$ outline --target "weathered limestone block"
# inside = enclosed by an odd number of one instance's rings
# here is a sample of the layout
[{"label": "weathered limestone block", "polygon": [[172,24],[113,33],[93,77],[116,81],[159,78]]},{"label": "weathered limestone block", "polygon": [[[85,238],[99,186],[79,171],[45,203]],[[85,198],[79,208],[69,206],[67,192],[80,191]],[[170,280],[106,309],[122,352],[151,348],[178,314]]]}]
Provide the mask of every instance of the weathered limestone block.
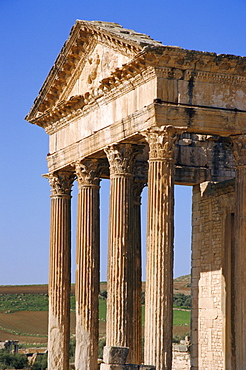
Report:
[{"label": "weathered limestone block", "polygon": [[127,360],[127,357],[129,353],[129,348],[127,347],[120,347],[106,346],[104,347],[103,356],[103,360],[105,364],[125,364]]}]

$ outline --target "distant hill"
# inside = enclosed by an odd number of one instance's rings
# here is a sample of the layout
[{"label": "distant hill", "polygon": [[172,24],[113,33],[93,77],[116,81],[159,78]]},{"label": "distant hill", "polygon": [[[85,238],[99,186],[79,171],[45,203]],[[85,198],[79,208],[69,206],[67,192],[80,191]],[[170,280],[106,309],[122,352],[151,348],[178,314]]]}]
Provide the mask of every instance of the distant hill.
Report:
[{"label": "distant hill", "polygon": [[[3,294],[47,294],[48,292],[48,285],[46,284],[38,285],[0,285],[0,295]],[[179,293],[190,294],[191,279],[191,275],[184,275],[174,279],[174,293]],[[100,290],[107,290],[107,283],[105,282],[101,282],[100,285]],[[75,292],[75,284],[72,284],[71,289],[71,293],[74,294]],[[142,290],[145,291],[145,282],[143,282],[142,285]],[[1,307],[0,310],[1,312]]]},{"label": "distant hill", "polygon": [[187,275],[184,275],[179,277],[175,279],[174,278],[174,282],[180,282],[182,281],[191,283],[191,274]]}]

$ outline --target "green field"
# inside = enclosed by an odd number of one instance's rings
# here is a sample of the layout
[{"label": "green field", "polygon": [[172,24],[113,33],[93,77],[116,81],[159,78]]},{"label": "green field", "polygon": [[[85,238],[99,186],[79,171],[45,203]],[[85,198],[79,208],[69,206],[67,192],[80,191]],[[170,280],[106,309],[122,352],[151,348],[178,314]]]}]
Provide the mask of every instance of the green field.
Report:
[{"label": "green field", "polygon": [[[22,343],[47,343],[48,313],[48,302],[47,285],[31,286],[0,286],[0,340],[18,340]],[[187,281],[182,281],[175,282],[174,292],[177,298],[175,303],[179,303],[179,307],[175,304],[173,312],[173,331],[174,335],[181,337],[189,332],[190,322],[190,310],[181,309],[190,293],[190,289],[187,285]],[[100,338],[105,337],[106,327],[106,299],[99,295],[99,328]],[[71,335],[75,334],[75,303],[74,288],[72,285],[71,304]],[[142,324],[144,327],[145,313],[145,308],[142,304]],[[107,289],[106,283],[101,283],[101,293]],[[145,286],[143,282],[143,293],[145,290]]]},{"label": "green field", "polygon": [[[48,311],[48,298],[47,294],[23,294],[0,294],[0,311],[8,313],[12,312],[23,311]],[[174,325],[183,325],[183,321],[188,324],[190,323],[190,310],[184,310],[186,311],[176,309],[174,312]],[[100,297],[99,298],[99,319],[106,320],[106,300]],[[74,295],[71,295],[71,310],[75,310],[75,299]],[[143,322],[144,320],[144,305],[143,307]]]},{"label": "green field", "polygon": [[188,327],[190,326],[190,318],[191,314],[190,310],[179,310],[175,309],[174,311],[173,309],[173,325],[176,326],[182,326],[184,325]]},{"label": "green field", "polygon": [[48,295],[46,294],[28,294],[23,293],[19,294],[0,294],[0,311],[8,312],[25,311],[47,311],[48,309]]}]

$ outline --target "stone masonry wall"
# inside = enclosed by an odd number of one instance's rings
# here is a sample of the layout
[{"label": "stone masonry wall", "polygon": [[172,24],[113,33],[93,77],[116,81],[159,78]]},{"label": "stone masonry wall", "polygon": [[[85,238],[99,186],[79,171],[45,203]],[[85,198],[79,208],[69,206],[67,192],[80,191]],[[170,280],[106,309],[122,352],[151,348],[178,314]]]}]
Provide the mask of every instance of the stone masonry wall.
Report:
[{"label": "stone masonry wall", "polygon": [[190,368],[190,354],[187,352],[185,352],[173,351],[172,356],[172,370],[189,370]]},{"label": "stone masonry wall", "polygon": [[191,349],[192,353],[191,368],[194,369],[210,370],[230,369],[230,357],[227,349],[231,347],[229,342],[231,337],[231,315],[230,306],[231,284],[231,261],[232,239],[232,223],[234,208],[234,180],[221,183],[211,183],[207,182],[193,187],[193,210],[192,225],[193,229],[192,244],[192,337],[192,345]]}]

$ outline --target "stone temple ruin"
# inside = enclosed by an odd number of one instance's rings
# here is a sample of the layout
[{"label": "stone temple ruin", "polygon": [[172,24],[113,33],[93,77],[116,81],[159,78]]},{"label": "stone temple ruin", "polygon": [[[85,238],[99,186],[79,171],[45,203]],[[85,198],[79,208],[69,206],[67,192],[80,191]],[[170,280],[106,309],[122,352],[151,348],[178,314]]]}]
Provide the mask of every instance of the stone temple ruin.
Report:
[{"label": "stone temple ruin", "polygon": [[[110,202],[108,264],[108,287],[106,341],[108,347],[129,347],[128,363],[154,365],[159,370],[172,368],[172,328],[174,184],[193,185],[192,275],[191,369],[244,369],[246,362],[246,296],[243,285],[246,280],[246,256],[245,249],[246,227],[246,58],[235,56],[195,51],[164,45],[143,34],[128,30],[115,23],[91,22],[77,20],[69,36],[45,81],[26,119],[31,123],[43,127],[49,135],[48,177],[51,187],[50,270],[49,281],[49,370],[68,370],[69,329],[71,188],[75,179],[78,183],[76,302],[76,369],[97,370],[99,266],[99,208],[100,178],[110,178]],[[145,325],[144,332],[144,357],[142,359],[140,217],[141,190],[148,185],[148,210]],[[104,364],[102,369],[112,369],[111,365]]]}]

